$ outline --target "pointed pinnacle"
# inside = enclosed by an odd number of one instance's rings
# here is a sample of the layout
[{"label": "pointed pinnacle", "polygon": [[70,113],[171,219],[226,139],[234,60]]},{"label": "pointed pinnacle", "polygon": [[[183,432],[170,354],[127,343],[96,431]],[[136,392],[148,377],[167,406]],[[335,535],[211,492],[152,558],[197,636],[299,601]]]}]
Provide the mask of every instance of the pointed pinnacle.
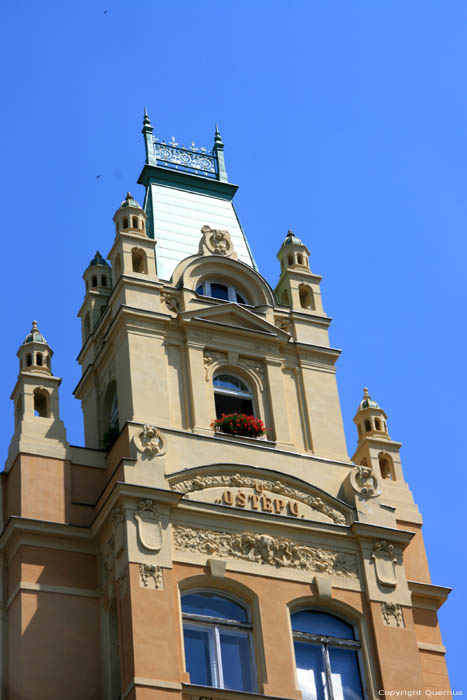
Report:
[{"label": "pointed pinnacle", "polygon": [[223,145],[223,143],[219,130],[218,125],[216,122],[215,129],[214,144],[219,146]]},{"label": "pointed pinnacle", "polygon": [[151,122],[145,105],[144,109],[143,126],[144,127],[152,127]]}]

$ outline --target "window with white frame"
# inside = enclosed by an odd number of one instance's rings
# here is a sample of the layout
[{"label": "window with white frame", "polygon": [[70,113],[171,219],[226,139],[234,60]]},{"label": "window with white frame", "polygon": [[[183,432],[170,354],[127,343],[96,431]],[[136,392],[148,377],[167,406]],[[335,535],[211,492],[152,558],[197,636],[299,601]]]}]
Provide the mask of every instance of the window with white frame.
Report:
[{"label": "window with white frame", "polygon": [[216,411],[216,415],[219,419],[223,414],[240,413],[248,415],[253,415],[253,394],[251,390],[245,382],[237,376],[225,373],[216,373],[213,379],[213,385]]},{"label": "window with white frame", "polygon": [[362,686],[358,655],[360,647],[353,626],[340,618],[323,611],[313,610],[306,610],[293,613],[291,617],[298,684],[303,696],[303,700],[362,700],[364,696]]},{"label": "window with white frame", "polygon": [[217,592],[198,591],[182,594],[182,608],[186,669],[189,673],[191,684],[215,687],[248,692],[255,692],[256,686],[254,680],[253,667],[252,627],[248,608],[240,602]]},{"label": "window with white frame", "polygon": [[241,304],[248,304],[248,303],[243,294],[238,291],[233,285],[215,281],[204,281],[203,283],[197,286],[196,291],[198,294]]}]

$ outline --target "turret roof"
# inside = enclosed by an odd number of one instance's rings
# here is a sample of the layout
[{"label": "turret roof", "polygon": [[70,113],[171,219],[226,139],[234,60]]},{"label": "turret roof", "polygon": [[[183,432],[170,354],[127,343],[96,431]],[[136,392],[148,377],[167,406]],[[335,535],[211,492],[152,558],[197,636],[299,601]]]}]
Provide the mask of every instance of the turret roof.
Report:
[{"label": "turret roof", "polygon": [[37,327],[37,322],[33,320],[31,330],[25,338],[22,344],[25,344],[33,342],[37,342],[47,344],[46,340],[40,332]]}]

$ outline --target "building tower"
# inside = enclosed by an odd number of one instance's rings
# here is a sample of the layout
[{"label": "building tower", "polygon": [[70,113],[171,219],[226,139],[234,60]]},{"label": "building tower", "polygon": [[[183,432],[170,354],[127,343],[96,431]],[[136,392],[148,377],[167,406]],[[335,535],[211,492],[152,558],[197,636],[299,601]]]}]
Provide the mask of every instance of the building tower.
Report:
[{"label": "building tower", "polygon": [[233,206],[237,186],[228,181],[222,139],[216,126],[212,151],[158,140],[146,111],[142,128],[147,158],[138,181],[145,189],[143,208],[129,192],[114,215],[115,233],[106,259],[97,251],[84,273],[85,295],[80,312],[83,342],[78,358],[83,373],[74,393],[83,409],[85,447],[70,446],[58,413],[58,378],[51,373],[51,350],[35,325],[19,349],[20,373],[12,394],[16,426],[2,475],[1,594],[2,700],[179,700],[243,700],[261,694],[271,698],[350,700],[377,698],[384,691],[446,691],[449,686],[436,612],[450,591],[430,582],[421,529],[422,519],[404,477],[399,456],[400,445],[389,437],[386,414],[366,391],[355,416],[359,443],[351,460],[347,452],[336,380],[337,351],[328,341],[329,318],[322,307],[319,276],[312,272],[311,252],[291,230],[279,248],[280,273],[275,291],[259,272]]}]

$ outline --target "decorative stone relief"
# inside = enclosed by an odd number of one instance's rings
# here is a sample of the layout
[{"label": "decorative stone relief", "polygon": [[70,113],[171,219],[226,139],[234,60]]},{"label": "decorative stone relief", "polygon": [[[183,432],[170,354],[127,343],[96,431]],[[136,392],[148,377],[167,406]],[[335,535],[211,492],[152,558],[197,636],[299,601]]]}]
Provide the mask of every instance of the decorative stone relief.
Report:
[{"label": "decorative stone relief", "polygon": [[199,250],[200,254],[213,254],[225,256],[237,259],[237,255],[234,249],[230,234],[227,230],[212,229],[209,225],[204,225],[201,229],[202,237],[200,243]]},{"label": "decorative stone relief", "polygon": [[280,329],[290,334],[291,332],[292,325],[289,319],[280,317],[276,317],[275,320],[275,325]]},{"label": "decorative stone relief", "polygon": [[134,516],[137,523],[138,535],[140,543],[145,549],[155,552],[161,551],[162,543],[162,530],[160,520],[160,515],[158,506],[154,504],[151,498],[140,502],[137,510]]},{"label": "decorative stone relief", "polygon": [[399,604],[392,602],[381,602],[381,609],[384,622],[386,625],[394,627],[405,627],[402,608]]},{"label": "decorative stone relief", "polygon": [[160,295],[161,299],[165,304],[168,310],[176,314],[180,313],[179,312],[179,304],[178,300],[176,296],[170,292],[166,291],[161,291]]},{"label": "decorative stone relief", "polygon": [[122,508],[118,506],[115,506],[111,513],[113,532],[113,553],[115,557],[118,557],[123,550],[125,545],[124,528],[125,517]]},{"label": "decorative stone relief", "polygon": [[128,590],[128,578],[127,569],[125,569],[125,570],[120,576],[118,580],[119,586],[119,596],[121,600],[127,592]]},{"label": "decorative stone relief", "polygon": [[137,449],[143,454],[143,458],[150,459],[156,456],[162,456],[166,450],[165,440],[155,426],[144,425],[143,430],[134,437],[134,443]]},{"label": "decorative stone relief", "polygon": [[155,590],[159,590],[163,589],[163,569],[158,566],[141,563],[139,564],[140,584],[143,587]]},{"label": "decorative stone relief", "polygon": [[374,543],[374,546],[372,556],[375,566],[377,580],[381,584],[392,587],[396,587],[397,583],[397,579],[395,567],[397,560],[394,556],[394,546],[385,540]]},{"label": "decorative stone relief", "polygon": [[331,519],[335,524],[348,524],[345,515],[329,504],[324,501],[321,497],[308,494],[283,484],[281,481],[255,478],[238,474],[226,475],[225,474],[206,476],[199,476],[173,484],[171,489],[186,494],[208,488],[223,486],[228,486],[249,488],[253,488],[257,493],[261,493],[263,490],[278,494],[303,503],[315,510],[322,513]]},{"label": "decorative stone relief", "polygon": [[375,473],[371,467],[368,467],[359,465],[354,467],[350,475],[350,483],[354,491],[360,495],[363,498],[367,499],[376,497],[381,494],[381,490],[379,481]]},{"label": "decorative stone relief", "polygon": [[106,578],[113,572],[114,564],[114,539],[112,536],[105,544],[102,551],[102,558],[104,570],[104,577]]},{"label": "decorative stone relief", "polygon": [[338,552],[322,548],[299,545],[291,540],[281,537],[274,538],[267,534],[244,533],[237,534],[191,528],[179,525],[175,525],[173,529],[175,547],[180,550],[187,550],[204,554],[239,559],[279,568],[286,567],[307,571],[325,573],[337,576],[353,578],[358,578],[357,559],[353,554]]},{"label": "decorative stone relief", "polygon": [[204,356],[205,378],[208,382],[210,378],[210,369],[213,364],[217,362],[227,362],[227,356],[225,352],[209,351],[209,350],[204,352]]},{"label": "decorative stone relief", "polygon": [[259,360],[246,358],[240,358],[240,363],[252,370],[261,377],[263,376],[265,371],[263,362]]}]

